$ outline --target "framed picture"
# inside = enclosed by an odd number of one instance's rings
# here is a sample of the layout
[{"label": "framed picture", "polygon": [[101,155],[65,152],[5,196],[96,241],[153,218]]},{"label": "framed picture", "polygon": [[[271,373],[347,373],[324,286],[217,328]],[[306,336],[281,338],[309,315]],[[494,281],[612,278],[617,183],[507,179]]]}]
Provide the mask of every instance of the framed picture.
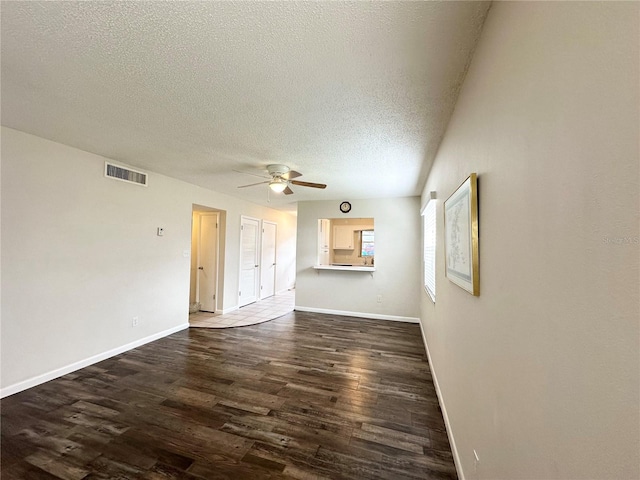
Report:
[{"label": "framed picture", "polygon": [[479,296],[479,256],[478,223],[477,178],[476,173],[472,173],[444,203],[445,234],[445,272],[449,280],[475,296]]}]

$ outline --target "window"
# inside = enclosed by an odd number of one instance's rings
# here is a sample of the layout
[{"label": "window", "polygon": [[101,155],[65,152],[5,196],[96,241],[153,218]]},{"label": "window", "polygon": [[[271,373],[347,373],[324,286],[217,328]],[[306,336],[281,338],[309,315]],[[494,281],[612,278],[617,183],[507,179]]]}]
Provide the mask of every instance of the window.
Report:
[{"label": "window", "polygon": [[435,303],[436,292],[435,276],[436,240],[436,204],[435,200],[430,200],[423,211],[423,236],[424,248],[423,252],[424,272],[424,285],[427,292]]},{"label": "window", "polygon": [[361,257],[374,256],[375,251],[374,246],[374,230],[363,230],[361,233]]}]

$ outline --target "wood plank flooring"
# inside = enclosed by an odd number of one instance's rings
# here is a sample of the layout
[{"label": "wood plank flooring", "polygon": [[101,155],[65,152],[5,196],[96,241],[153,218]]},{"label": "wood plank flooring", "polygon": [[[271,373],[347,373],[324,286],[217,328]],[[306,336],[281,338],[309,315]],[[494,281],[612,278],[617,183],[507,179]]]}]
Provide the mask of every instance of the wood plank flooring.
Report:
[{"label": "wood plank flooring", "polygon": [[254,326],[219,330],[193,329],[185,330],[13,396],[1,400],[1,479],[452,479],[457,478],[443,421],[430,375],[418,325],[297,312],[293,312],[275,320]]}]

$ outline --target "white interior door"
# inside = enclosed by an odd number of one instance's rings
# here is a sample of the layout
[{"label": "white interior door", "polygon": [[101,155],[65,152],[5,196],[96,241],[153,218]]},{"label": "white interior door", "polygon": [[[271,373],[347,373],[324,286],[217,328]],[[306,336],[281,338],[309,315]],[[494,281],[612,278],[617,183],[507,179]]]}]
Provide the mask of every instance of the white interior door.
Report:
[{"label": "white interior door", "polygon": [[271,222],[263,221],[262,231],[260,273],[260,299],[266,298],[275,295],[276,268],[276,243],[277,225]]},{"label": "white interior door", "polygon": [[240,249],[241,253],[240,272],[239,301],[239,306],[241,307],[258,300],[259,272],[258,254],[259,242],[259,220],[243,216],[241,219],[241,230]]},{"label": "white interior door", "polygon": [[215,312],[216,306],[217,270],[218,214],[202,214],[200,217],[200,232],[198,248],[198,274],[197,293],[198,301],[201,305],[199,310],[210,312]]}]

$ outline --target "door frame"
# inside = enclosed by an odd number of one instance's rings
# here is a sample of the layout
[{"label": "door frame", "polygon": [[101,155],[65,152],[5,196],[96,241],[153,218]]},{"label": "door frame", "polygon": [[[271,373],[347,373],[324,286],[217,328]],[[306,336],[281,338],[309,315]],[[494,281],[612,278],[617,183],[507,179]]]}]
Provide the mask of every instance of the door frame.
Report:
[{"label": "door frame", "polygon": [[186,305],[188,305],[188,312],[190,312],[192,303],[192,292],[194,301],[197,302],[199,292],[196,291],[198,272],[197,268],[200,230],[199,217],[197,226],[198,234],[198,238],[194,241],[195,221],[195,214],[212,214],[214,213],[218,215],[217,241],[216,252],[217,256],[216,273],[216,313],[224,313],[225,297],[225,281],[224,274],[226,263],[225,259],[226,251],[225,239],[226,233],[227,211],[222,209],[207,205],[192,203],[189,222],[190,228],[190,244],[191,248],[188,250],[183,250],[183,256],[189,259],[188,294],[186,298]]},{"label": "door frame", "polygon": [[[220,242],[220,217],[219,212],[215,212],[199,211],[198,239],[197,240],[197,254],[196,263],[198,267],[200,267],[202,244],[201,246],[202,224],[202,218],[205,216],[215,217],[216,224],[215,241],[215,257],[214,272],[215,282],[213,307],[214,305],[213,313],[218,313],[218,296],[219,274],[219,256],[220,250],[219,246]],[[200,274],[199,270],[196,274],[196,301],[201,304],[200,285]]]}]

